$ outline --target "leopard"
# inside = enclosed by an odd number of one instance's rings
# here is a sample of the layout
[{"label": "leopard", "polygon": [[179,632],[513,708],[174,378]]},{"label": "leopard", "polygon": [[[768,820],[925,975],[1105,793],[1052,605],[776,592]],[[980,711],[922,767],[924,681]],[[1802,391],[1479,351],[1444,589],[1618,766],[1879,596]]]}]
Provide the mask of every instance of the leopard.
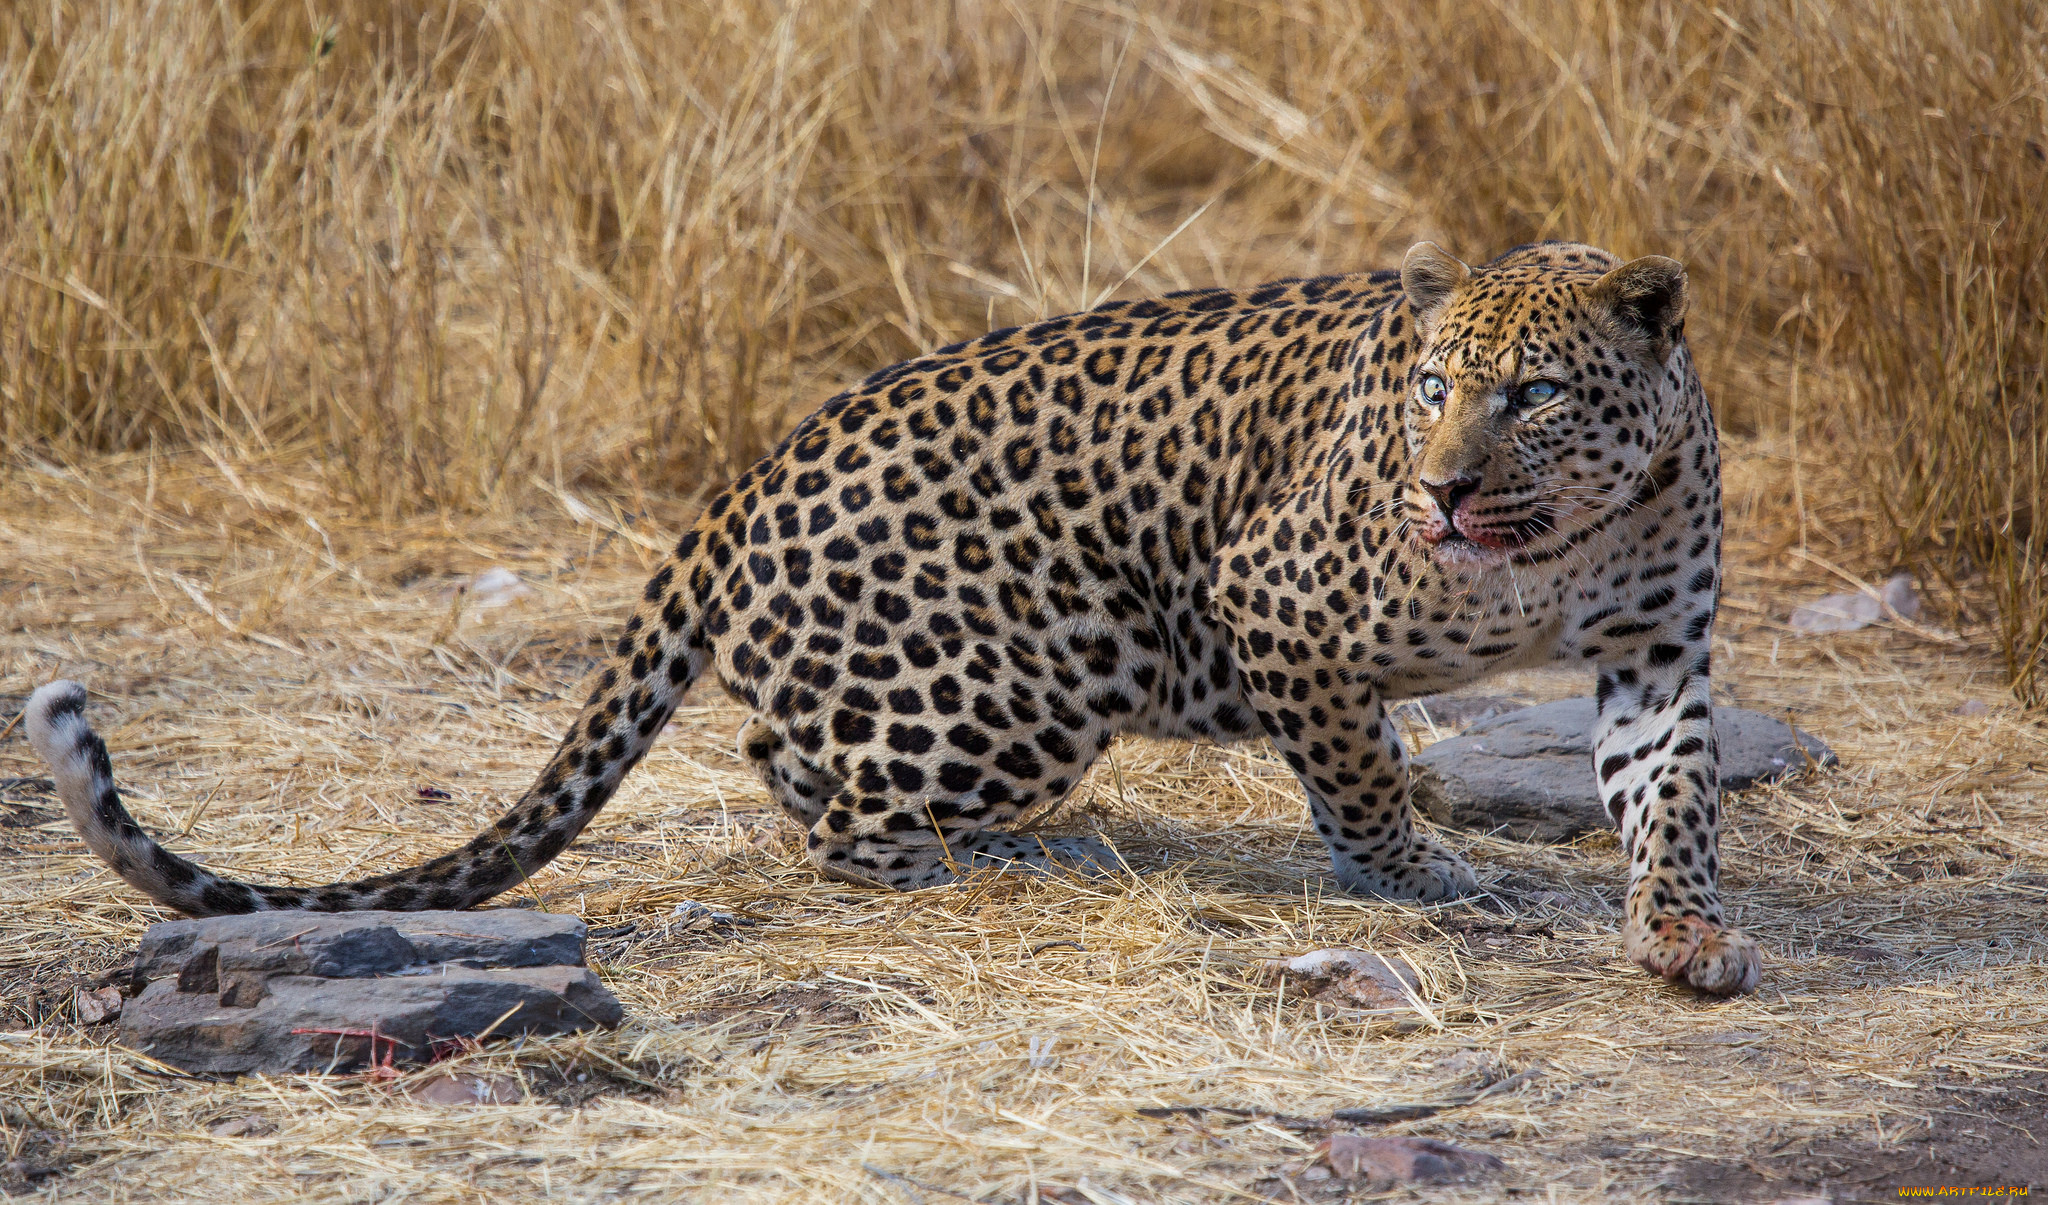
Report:
[{"label": "leopard", "polygon": [[1404,736],[1390,705],[1515,669],[1562,665],[1592,670],[1597,704],[1592,772],[1627,861],[1622,952],[1654,976],[1713,995],[1753,991],[1761,978],[1758,942],[1727,922],[1719,887],[1719,794],[1709,666],[1721,575],[1722,514],[1716,422],[1683,332],[1691,292],[1683,264],[1567,242],[1525,244],[1476,267],[1425,241],[1391,269],[1173,292],[996,330],[881,370],[832,397],[712,498],[647,580],[564,738],[516,804],[460,849],[393,873],[322,886],[252,885],[170,853],[130,818],[76,682],[45,684],[26,707],[26,728],[79,835],[126,883],[184,914],[470,908],[520,883],[565,850],[641,761],[694,682],[709,674],[748,711],[737,746],[828,879],[910,892],[989,872],[1110,875],[1130,870],[1098,837],[1047,835],[1042,822],[1120,734],[1224,744],[1265,739],[1293,771],[1342,891],[1423,905],[1477,893],[1476,871],[1418,816]]}]

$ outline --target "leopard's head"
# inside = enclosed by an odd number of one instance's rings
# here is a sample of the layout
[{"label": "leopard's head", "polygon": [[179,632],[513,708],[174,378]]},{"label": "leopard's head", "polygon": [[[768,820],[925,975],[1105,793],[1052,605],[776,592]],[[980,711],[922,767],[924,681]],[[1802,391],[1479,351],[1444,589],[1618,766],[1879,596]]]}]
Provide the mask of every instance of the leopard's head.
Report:
[{"label": "leopard's head", "polygon": [[1498,566],[1564,540],[1632,502],[1643,487],[1664,429],[1672,425],[1689,366],[1683,351],[1682,321],[1687,305],[1686,273],[1678,262],[1656,255],[1622,263],[1604,251],[1576,244],[1541,244],[1519,249],[1475,270],[1427,241],[1409,249],[1401,279],[1421,344],[1402,407],[1414,471],[1403,492],[1410,532],[1440,564]]}]

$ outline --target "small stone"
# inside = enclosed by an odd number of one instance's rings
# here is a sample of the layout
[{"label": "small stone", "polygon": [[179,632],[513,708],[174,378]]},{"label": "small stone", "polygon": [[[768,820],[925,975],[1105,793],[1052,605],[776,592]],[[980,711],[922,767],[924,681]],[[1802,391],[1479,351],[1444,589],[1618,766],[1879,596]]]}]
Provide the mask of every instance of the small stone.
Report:
[{"label": "small stone", "polygon": [[74,997],[74,1008],[81,1024],[94,1025],[118,1017],[122,1011],[124,999],[119,988],[110,986],[91,991],[79,990]]},{"label": "small stone", "polygon": [[461,1074],[437,1076],[409,1089],[406,1094],[415,1102],[446,1105],[511,1104],[523,1102],[525,1095],[518,1080],[510,1075],[477,1075]]},{"label": "small stone", "polygon": [[1352,1009],[1381,1010],[1411,1007],[1411,995],[1419,990],[1419,980],[1412,968],[1373,952],[1346,948],[1328,948],[1291,959],[1271,960],[1260,965],[1264,977],[1270,982],[1281,982],[1286,995]]},{"label": "small stone", "polygon": [[[1437,823],[1485,831],[1502,829],[1517,839],[1539,842],[1563,841],[1590,831],[1612,830],[1613,825],[1598,794],[1590,735],[1597,721],[1597,703],[1591,698],[1577,698],[1520,709],[1474,725],[1461,735],[1432,744],[1416,756],[1415,795],[1417,805]],[[1742,708],[1718,707],[1714,713],[1722,791],[1731,792],[1793,773],[1810,763],[1833,766],[1837,757],[1817,738],[1792,728],[1784,719]]]},{"label": "small stone", "polygon": [[1911,574],[1900,573],[1892,576],[1877,594],[1862,592],[1832,594],[1797,608],[1789,618],[1790,628],[1805,635],[1858,630],[1895,616],[1912,622],[1921,612],[1921,603]]},{"label": "small stone", "polygon": [[534,596],[537,592],[510,569],[498,567],[474,575],[463,584],[470,607],[485,608],[500,607],[516,601]]},{"label": "small stone", "polygon": [[1370,1137],[1353,1134],[1335,1134],[1320,1149],[1333,1172],[1344,1179],[1365,1180],[1380,1188],[1404,1184],[1435,1184],[1455,1181],[1472,1175],[1500,1171],[1506,1165],[1497,1157],[1426,1137]]}]

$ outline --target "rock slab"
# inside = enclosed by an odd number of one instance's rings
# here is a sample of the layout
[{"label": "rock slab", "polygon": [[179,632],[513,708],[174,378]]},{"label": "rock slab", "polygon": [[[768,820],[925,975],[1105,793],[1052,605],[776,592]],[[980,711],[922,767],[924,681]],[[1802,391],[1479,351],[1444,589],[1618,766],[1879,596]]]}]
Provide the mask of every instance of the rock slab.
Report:
[{"label": "rock slab", "polygon": [[[1614,827],[1598,794],[1592,759],[1591,735],[1598,713],[1592,698],[1577,698],[1519,709],[1479,722],[1455,737],[1433,743],[1416,756],[1416,803],[1437,823],[1486,831],[1502,830],[1520,840],[1552,842]],[[1816,737],[1792,727],[1786,720],[1743,708],[1717,707],[1714,716],[1722,790],[1736,791],[1792,773],[1811,764],[1834,766],[1837,756]]]},{"label": "rock slab", "polygon": [[151,926],[142,941],[121,1022],[123,1044],[189,1073],[340,1071],[374,1063],[424,1061],[438,1043],[465,1038],[564,1033],[618,1025],[624,1014],[618,1001],[584,964],[585,925],[574,917],[507,909],[476,912],[263,913],[167,922]]}]

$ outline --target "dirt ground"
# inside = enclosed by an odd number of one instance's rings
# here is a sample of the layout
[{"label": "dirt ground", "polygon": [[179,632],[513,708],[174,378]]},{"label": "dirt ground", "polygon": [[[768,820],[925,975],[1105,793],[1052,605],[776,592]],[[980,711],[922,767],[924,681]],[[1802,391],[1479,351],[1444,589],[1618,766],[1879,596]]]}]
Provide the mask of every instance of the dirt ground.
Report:
[{"label": "dirt ground", "polygon": [[[1801,638],[1783,620],[1857,568],[1855,535],[1775,448],[1736,445],[1730,473],[1731,546],[1717,669],[1719,699],[1787,716],[1832,744],[1842,762],[1733,799],[1723,840],[1726,895],[1768,957],[1759,993],[1715,1001],[1651,981],[1621,958],[1616,927],[1623,864],[1611,835],[1543,847],[1470,832],[1449,837],[1479,867],[1485,895],[1449,906],[1402,908],[1337,892],[1289,775],[1265,749],[1123,742],[1078,790],[1054,827],[1097,830],[1144,873],[1106,882],[1002,879],[899,896],[821,881],[731,749],[740,714],[703,689],[585,837],[508,902],[584,915],[602,975],[629,1010],[620,1031],[495,1048],[451,1070],[517,1079],[509,1104],[428,1105],[408,1095],[447,1065],[390,1084],[363,1077],[183,1078],[118,1047],[113,1025],[80,1025],[73,998],[120,967],[147,924],[166,917],[87,855],[67,827],[16,724],[0,740],[0,1191],[96,1201],[600,1201],[1106,1202],[1382,1199],[1314,1165],[1321,1139],[1350,1130],[1431,1136],[1500,1157],[1504,1172],[1390,1196],[1439,1200],[1895,1201],[1906,1186],[2048,1185],[2048,728],[2011,707],[1973,604],[1900,628]],[[573,710],[577,689],[688,504],[653,498],[570,498],[555,512],[394,528],[354,523],[304,478],[181,456],[66,467],[19,460],[0,480],[0,727],[51,676],[83,679],[136,816],[181,852],[249,877],[306,884],[389,869],[459,843],[521,790]],[[1281,997],[1255,974],[1260,961],[1340,944],[1371,948],[1415,966],[1423,1006],[1399,1015],[1347,1016]],[[1478,1102],[1383,1125],[1332,1121],[1334,1110],[1445,1102],[1527,1072]],[[457,597],[454,584],[496,566],[518,572],[533,595],[487,608]],[[1534,701],[1587,690],[1578,677],[1528,673],[1475,689]],[[680,915],[692,901],[731,919]]]}]

